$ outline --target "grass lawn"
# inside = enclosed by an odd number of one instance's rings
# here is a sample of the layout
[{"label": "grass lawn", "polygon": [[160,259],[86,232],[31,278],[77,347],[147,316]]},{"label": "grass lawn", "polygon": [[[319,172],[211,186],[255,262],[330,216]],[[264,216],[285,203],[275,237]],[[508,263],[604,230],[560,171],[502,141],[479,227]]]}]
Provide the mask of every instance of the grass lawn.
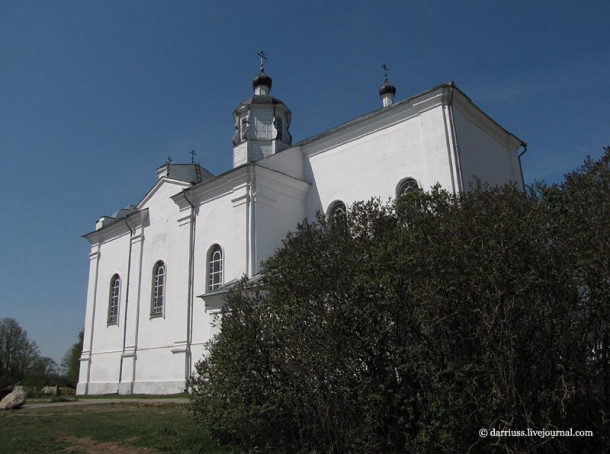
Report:
[{"label": "grass lawn", "polygon": [[158,402],[131,402],[76,406],[25,408],[20,410],[0,412],[0,453],[102,453],[106,454],[123,453],[132,454],[162,452],[181,453],[226,453],[204,433],[195,427],[185,404]]}]

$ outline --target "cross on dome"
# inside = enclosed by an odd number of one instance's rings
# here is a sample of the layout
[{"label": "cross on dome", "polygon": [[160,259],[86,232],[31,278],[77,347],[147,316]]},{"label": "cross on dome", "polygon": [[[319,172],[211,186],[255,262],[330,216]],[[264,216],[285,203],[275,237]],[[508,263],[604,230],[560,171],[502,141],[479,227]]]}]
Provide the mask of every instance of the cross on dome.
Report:
[{"label": "cross on dome", "polygon": [[264,60],[267,60],[267,58],[265,55],[265,54],[264,50],[262,50],[256,54],[260,57],[260,71],[263,72],[264,72]]},{"label": "cross on dome", "polygon": [[256,54],[260,57],[260,71],[258,75],[253,79],[253,87],[255,91],[255,94],[259,94],[268,95],[268,93],[271,89],[272,83],[272,79],[264,73],[264,62],[267,58],[264,51],[262,50]]},{"label": "cross on dome", "polygon": [[386,82],[388,79],[388,71],[389,69],[385,63],[380,66],[383,68],[384,72],[384,78]]}]

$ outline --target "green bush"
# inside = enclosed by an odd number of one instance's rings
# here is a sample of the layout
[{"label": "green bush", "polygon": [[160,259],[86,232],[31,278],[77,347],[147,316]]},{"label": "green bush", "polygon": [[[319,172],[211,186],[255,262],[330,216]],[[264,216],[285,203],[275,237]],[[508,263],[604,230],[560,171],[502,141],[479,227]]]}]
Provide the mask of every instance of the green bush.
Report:
[{"label": "green bush", "polygon": [[[246,451],[277,452],[554,452],[600,452],[610,444],[607,416],[609,409],[610,236],[606,220],[610,219],[610,149],[599,162],[587,161],[582,169],[568,176],[562,185],[539,186],[525,193],[513,187],[489,188],[478,186],[463,195],[452,195],[437,188],[429,193],[412,192],[387,205],[376,201],[354,204],[345,218],[305,220],[264,265],[260,286],[244,281],[228,295],[220,332],[210,344],[209,354],[196,365],[197,375],[191,380],[192,406],[197,419],[221,441]],[[593,430],[593,438],[479,437],[479,429],[528,430]]]}]

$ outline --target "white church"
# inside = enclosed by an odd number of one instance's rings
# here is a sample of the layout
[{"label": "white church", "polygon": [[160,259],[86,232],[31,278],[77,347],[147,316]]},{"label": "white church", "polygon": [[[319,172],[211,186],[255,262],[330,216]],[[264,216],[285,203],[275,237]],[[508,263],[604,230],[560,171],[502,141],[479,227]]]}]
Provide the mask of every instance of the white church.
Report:
[{"label": "white church", "polygon": [[512,182],[523,185],[519,151],[525,144],[494,121],[451,82],[399,102],[394,101],[396,90],[386,78],[379,90],[381,108],[292,145],[290,109],[271,94],[272,81],[261,63],[260,72],[253,80],[253,95],[240,103],[234,111],[233,168],[216,177],[198,164],[166,164],[157,169],[158,180],[137,204],[98,219],[94,230],[84,236],[91,245],[84,341],[77,394],[167,394],[183,392],[195,362],[204,355],[206,343],[218,329],[213,322],[223,304],[223,295],[241,277],[256,278],[260,262],[276,252],[287,232],[292,231],[301,220],[320,211],[329,215],[349,209],[351,203],[376,197],[386,201],[416,187],[427,190],[438,183],[453,194],[465,190],[475,177],[494,186]]}]

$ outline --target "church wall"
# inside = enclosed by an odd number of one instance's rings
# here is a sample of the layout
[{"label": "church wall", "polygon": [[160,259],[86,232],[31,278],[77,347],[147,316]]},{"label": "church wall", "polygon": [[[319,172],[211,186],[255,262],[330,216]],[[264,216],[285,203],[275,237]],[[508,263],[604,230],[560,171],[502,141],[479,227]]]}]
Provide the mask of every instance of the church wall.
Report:
[{"label": "church wall", "polygon": [[247,163],[248,155],[248,142],[242,142],[241,144],[234,146],[233,153],[233,167],[235,168]]},{"label": "church wall", "polygon": [[[198,206],[194,263],[194,295],[198,296],[207,292],[208,280],[208,255],[211,248],[214,244],[220,245],[223,252],[223,283],[229,282],[234,279],[239,279],[246,271],[247,256],[246,251],[246,222],[247,216],[245,199],[246,189],[241,181],[237,186],[226,189],[215,197]],[[194,364],[203,355],[203,344],[209,340],[214,330],[212,326],[213,316],[205,310],[204,302],[199,298],[195,298],[193,309],[192,355]]]},{"label": "church wall", "polygon": [[207,350],[206,344],[218,330],[218,324],[219,320],[215,314],[211,314],[205,311],[203,302],[198,298],[195,303],[194,320],[196,321],[195,326],[201,326],[205,325],[209,326],[209,334],[207,334],[205,338],[199,335],[195,338],[191,347],[192,367],[194,368],[195,364],[202,359]]},{"label": "church wall", "polygon": [[215,244],[221,245],[223,253],[223,282],[228,282],[233,279],[239,279],[247,270],[247,252],[246,243],[248,227],[247,222],[248,215],[247,210],[248,194],[245,180],[240,180],[218,197],[200,205],[197,221],[195,270],[195,294],[201,294],[207,292],[208,276],[208,255],[211,247]]},{"label": "church wall", "polygon": [[[121,351],[125,318],[125,304],[127,292],[127,274],[128,262],[127,251],[129,247],[129,232],[119,237],[102,243],[100,250],[100,258],[98,275],[97,301],[94,318],[96,336],[93,347],[95,352],[106,352]],[[110,325],[108,323],[108,313],[110,298],[110,288],[112,277],[117,273],[120,277],[120,295],[118,317],[118,323]]]},{"label": "church wall", "polygon": [[307,203],[308,215],[312,215],[317,209],[326,212],[332,202],[340,200],[348,205],[356,201],[379,197],[384,201],[395,197],[398,184],[407,177],[414,178],[423,189],[428,189],[438,182],[450,188],[450,183],[446,136],[442,107],[439,105],[433,109],[411,116],[404,112],[402,121],[385,122],[393,125],[362,133],[366,126],[342,133],[343,137],[331,137],[329,141],[331,145],[327,148],[316,143],[303,145],[303,149],[306,156],[306,179],[311,180],[313,184]]},{"label": "church wall", "polygon": [[481,180],[493,185],[501,185],[511,182],[517,182],[521,188],[523,184],[517,150],[520,145],[520,141],[480,114],[473,113],[458,107],[454,111],[457,140],[459,148],[462,173],[465,183],[465,189],[468,189],[468,182],[472,182],[475,175]]},{"label": "church wall", "polygon": [[[160,382],[185,379],[185,365],[184,346],[186,342],[188,291],[188,258],[189,242],[189,228],[178,208],[170,197],[181,190],[181,186],[168,183],[159,187],[153,197],[146,202],[145,207],[149,209],[149,223],[144,230],[144,240],[142,254],[141,279],[139,305],[139,316],[137,330],[137,336],[134,393],[136,384],[143,381]],[[161,260],[166,266],[165,285],[165,298],[162,316],[151,316],[151,309],[153,290],[153,273],[156,263]]]},{"label": "church wall", "polygon": [[255,234],[256,254],[254,262],[256,267],[255,273],[259,271],[259,262],[274,254],[281,245],[284,238],[289,231],[295,231],[297,224],[306,217],[305,206],[305,198],[310,185],[300,180],[294,179],[278,173],[268,171],[256,166],[256,208],[255,212],[256,220]]},{"label": "church wall", "polygon": [[300,146],[297,145],[288,149],[270,156],[259,163],[262,167],[274,170],[299,179],[304,179],[304,161]]},{"label": "church wall", "polygon": [[184,352],[176,353],[172,353],[171,348],[153,348],[149,349],[138,349],[137,358],[136,378],[133,384],[133,394],[164,394],[179,393],[185,391],[185,361]]},{"label": "church wall", "polygon": [[226,196],[224,200],[220,201],[219,213],[215,216],[213,221],[215,236],[223,248],[224,253],[223,258],[224,262],[223,283],[227,283],[233,280],[237,280],[248,273],[251,264],[250,221],[250,196],[248,185],[244,180],[236,183],[232,193]]},{"label": "church wall", "polygon": [[109,352],[104,352],[96,351],[92,358],[91,369],[91,378],[89,394],[106,393],[116,393],[118,390],[119,374],[119,366],[121,358],[121,351]]},{"label": "church wall", "polygon": [[[90,282],[94,283],[90,290],[91,294],[88,300],[87,321],[84,336],[84,344],[79,383],[79,393],[84,393],[88,377],[89,379],[88,393],[113,393],[117,391],[119,378],[119,368],[123,345],[123,336],[125,328],[125,318],[127,290],[128,251],[130,239],[128,231],[123,225],[119,224],[113,228],[118,231],[110,239],[101,239],[101,244],[93,246],[92,250],[100,252],[96,254],[97,265],[91,268]],[[113,324],[108,324],[108,312],[110,300],[111,280],[116,273],[120,278],[119,306],[117,322]]]},{"label": "church wall", "polygon": [[83,348],[80,359],[79,376],[77,387],[77,394],[86,394],[89,380],[91,349],[94,332],[93,328],[94,324],[94,320],[93,316],[96,304],[97,278],[99,259],[100,255],[98,251],[98,245],[94,245],[89,255],[89,274],[88,281],[87,300],[85,316],[83,343]]},{"label": "church wall", "polygon": [[[117,392],[118,377],[118,368],[122,352],[128,263],[127,256],[124,251],[129,246],[129,233],[103,241],[99,247],[98,265],[91,271],[96,273],[94,280],[98,281],[89,302],[90,308],[87,328],[84,334],[88,342],[84,344],[83,355],[88,361],[81,361],[81,382],[86,383],[89,376],[89,393],[106,392]],[[116,273],[120,276],[120,284],[118,319],[117,324],[108,324],[108,313],[110,298],[110,287],[112,278]],[[95,297],[95,307],[93,307],[93,297]],[[94,336],[91,342],[92,332]],[[94,250],[98,249],[95,245]]]},{"label": "church wall", "polygon": [[455,157],[451,135],[451,128],[448,119],[448,110],[446,106],[437,106],[436,108],[430,109],[423,112],[419,115],[422,133],[422,139],[421,148],[425,164],[424,169],[425,178],[417,181],[424,190],[429,190],[437,184],[440,184],[445,190],[456,193],[459,189],[457,183],[457,172],[455,168]]},{"label": "church wall", "polygon": [[265,140],[261,139],[259,140],[255,140],[244,142],[234,147],[233,160],[233,166],[236,167],[243,165],[249,162],[257,161],[273,154],[276,150],[276,144],[271,140]]}]

